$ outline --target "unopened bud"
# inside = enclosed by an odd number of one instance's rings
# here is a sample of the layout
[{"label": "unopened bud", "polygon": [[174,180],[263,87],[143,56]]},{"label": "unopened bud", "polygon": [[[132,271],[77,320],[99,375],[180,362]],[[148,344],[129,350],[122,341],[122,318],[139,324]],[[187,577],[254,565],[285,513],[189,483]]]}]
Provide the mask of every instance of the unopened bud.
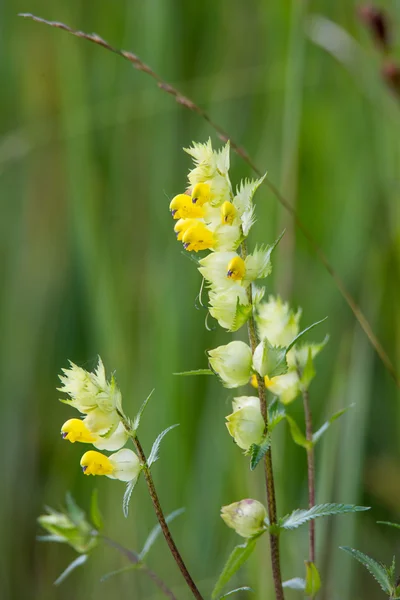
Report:
[{"label": "unopened bud", "polygon": [[226,506],[222,507],[221,512],[221,516],[225,523],[231,528],[235,530],[237,534],[245,538],[250,538],[266,529],[265,523],[264,521],[267,516],[265,506],[256,500],[250,499],[245,499]]}]

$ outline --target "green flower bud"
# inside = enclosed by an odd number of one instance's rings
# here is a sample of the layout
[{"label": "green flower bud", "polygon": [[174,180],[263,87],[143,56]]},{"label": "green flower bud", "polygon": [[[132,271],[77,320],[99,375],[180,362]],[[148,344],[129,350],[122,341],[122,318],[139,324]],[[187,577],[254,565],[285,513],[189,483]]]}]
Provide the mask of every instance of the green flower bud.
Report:
[{"label": "green flower bud", "polygon": [[70,509],[63,512],[59,512],[47,507],[48,514],[39,516],[38,521],[39,525],[51,535],[46,538],[38,538],[46,541],[54,541],[68,544],[76,551],[80,553],[87,553],[97,545],[98,541],[97,533],[92,526],[86,519],[85,513],[70,499]]},{"label": "green flower bud", "polygon": [[265,423],[260,410],[260,402],[258,397],[250,397],[244,396],[233,399],[233,408],[234,412],[226,417],[228,430],[230,434],[234,439],[238,446],[244,450],[248,450],[252,444],[260,444],[264,433]]},{"label": "green flower bud", "polygon": [[221,517],[229,527],[235,530],[237,534],[245,538],[249,538],[260,533],[266,529],[264,521],[267,516],[266,510],[263,504],[253,499],[245,499],[226,506],[223,506],[221,510]]},{"label": "green flower bud", "polygon": [[208,352],[210,365],[213,370],[221,379],[225,387],[232,388],[247,384],[251,376],[252,362],[252,355],[250,347],[242,341],[233,341],[227,345],[218,347]]}]

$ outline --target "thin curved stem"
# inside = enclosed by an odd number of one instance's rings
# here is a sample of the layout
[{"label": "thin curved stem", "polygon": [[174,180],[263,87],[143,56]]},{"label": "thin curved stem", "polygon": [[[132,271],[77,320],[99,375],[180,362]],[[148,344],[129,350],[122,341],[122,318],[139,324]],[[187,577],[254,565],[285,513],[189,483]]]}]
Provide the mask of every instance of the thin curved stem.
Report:
[{"label": "thin curved stem", "polygon": [[155,512],[161,528],[162,532],[169,547],[172,555],[194,597],[198,600],[203,600],[203,599],[186,566],[179,552],[173,539],[163,513],[150,470],[147,464],[147,460],[142,447],[137,436],[131,438],[132,439],[143,467],[143,472]]},{"label": "thin curved stem", "polygon": [[[269,448],[264,457],[264,468],[266,484],[268,513],[270,525],[275,525],[277,521],[276,499],[271,448]],[[276,600],[284,600],[280,562],[279,538],[279,534],[270,532],[270,544],[272,569]],[[268,415],[265,383],[263,377],[256,373],[258,388],[258,394],[260,401],[260,408],[265,424],[265,432],[268,432]],[[258,339],[254,317],[252,313],[248,321],[248,332],[251,349],[253,354],[258,344]],[[242,259],[245,259],[247,255],[247,246],[245,240],[241,246]],[[252,289],[250,284],[247,289],[248,302],[252,305]]]},{"label": "thin curved stem", "polygon": [[118,550],[121,554],[127,558],[129,562],[136,565],[140,565],[140,569],[151,579],[164,595],[172,600],[177,600],[176,596],[172,592],[161,578],[151,569],[141,562],[138,555],[133,551],[123,546],[117,542],[107,536],[101,535],[101,538],[110,546]]}]

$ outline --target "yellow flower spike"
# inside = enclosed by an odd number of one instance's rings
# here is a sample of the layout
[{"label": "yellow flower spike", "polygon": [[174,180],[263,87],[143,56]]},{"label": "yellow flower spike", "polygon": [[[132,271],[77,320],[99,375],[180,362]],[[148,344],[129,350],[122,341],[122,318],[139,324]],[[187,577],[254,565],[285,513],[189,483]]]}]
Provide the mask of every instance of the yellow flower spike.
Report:
[{"label": "yellow flower spike", "polygon": [[221,206],[221,223],[223,224],[232,225],[235,218],[237,214],[237,211],[235,207],[231,202],[227,201],[225,201]]},{"label": "yellow flower spike", "polygon": [[215,244],[215,240],[212,232],[201,222],[197,222],[194,226],[188,228],[185,232],[182,238],[183,244],[185,249],[189,251],[193,251],[197,252],[201,250],[209,249],[213,248]]},{"label": "yellow flower spike", "polygon": [[83,455],[81,459],[80,464],[85,475],[110,475],[114,472],[114,468],[108,457],[96,451],[88,451]]},{"label": "yellow flower spike", "polygon": [[70,419],[64,423],[61,429],[61,433],[62,437],[72,443],[79,442],[88,443],[92,443],[96,441],[96,437],[91,433],[82,420],[78,419]]},{"label": "yellow flower spike", "polygon": [[178,241],[182,241],[183,236],[186,231],[191,227],[196,225],[199,221],[196,219],[179,219],[176,224],[174,228],[177,238]]},{"label": "yellow flower spike", "polygon": [[173,198],[169,206],[173,217],[176,220],[181,219],[196,218],[200,218],[204,215],[202,208],[193,204],[190,197],[186,194],[179,194]]},{"label": "yellow flower spike", "polygon": [[229,263],[227,268],[227,272],[226,276],[231,279],[235,281],[241,281],[244,277],[246,272],[246,268],[244,260],[240,256],[235,256]]},{"label": "yellow flower spike", "polygon": [[211,189],[209,184],[205,183],[198,183],[193,188],[191,197],[192,199],[192,203],[198,206],[202,206],[206,203],[210,201],[211,193]]}]

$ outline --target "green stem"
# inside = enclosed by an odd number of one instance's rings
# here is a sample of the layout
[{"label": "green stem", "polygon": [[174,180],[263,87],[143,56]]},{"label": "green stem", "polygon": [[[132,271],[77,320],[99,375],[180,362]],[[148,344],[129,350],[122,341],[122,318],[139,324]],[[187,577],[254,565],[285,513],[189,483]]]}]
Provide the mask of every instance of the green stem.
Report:
[{"label": "green stem", "polygon": [[142,447],[136,435],[132,440],[136,448],[138,455],[143,466],[143,472],[157,518],[166,541],[170,549],[172,555],[194,597],[198,600],[203,600],[203,599],[192,578],[189,573],[173,539],[163,513],[151,474],[148,466],[147,465],[147,460]]},{"label": "green stem", "polygon": [[[271,447],[264,456],[264,467],[266,483],[268,512],[270,524],[274,526],[277,522],[276,500]],[[270,539],[271,559],[272,569],[276,600],[284,600],[280,562],[279,539],[279,534],[270,532]],[[263,377],[256,373],[261,412],[265,423],[265,432],[268,432],[268,416],[266,394],[265,382]],[[253,355],[258,343],[258,338],[253,313],[248,321],[248,333],[251,347]],[[246,242],[243,241],[241,247],[242,258],[245,259],[247,255],[247,249]],[[248,301],[252,305],[252,289],[250,284],[247,289]]]}]

